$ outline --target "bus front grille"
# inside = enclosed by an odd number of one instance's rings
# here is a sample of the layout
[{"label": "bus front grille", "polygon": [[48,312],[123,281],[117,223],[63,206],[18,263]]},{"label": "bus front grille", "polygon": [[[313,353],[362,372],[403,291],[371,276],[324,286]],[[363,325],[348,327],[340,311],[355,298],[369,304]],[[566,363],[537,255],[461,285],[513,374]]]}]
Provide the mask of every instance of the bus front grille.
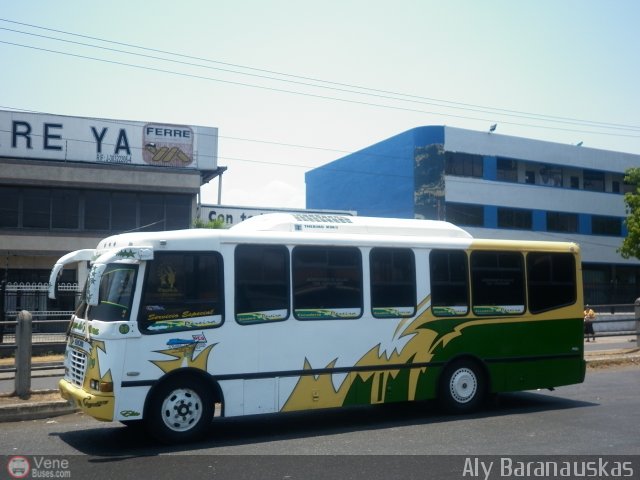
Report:
[{"label": "bus front grille", "polygon": [[76,386],[82,387],[83,385],[87,362],[87,355],[83,352],[74,349],[70,349],[68,358],[69,360],[66,373],[68,380]]}]

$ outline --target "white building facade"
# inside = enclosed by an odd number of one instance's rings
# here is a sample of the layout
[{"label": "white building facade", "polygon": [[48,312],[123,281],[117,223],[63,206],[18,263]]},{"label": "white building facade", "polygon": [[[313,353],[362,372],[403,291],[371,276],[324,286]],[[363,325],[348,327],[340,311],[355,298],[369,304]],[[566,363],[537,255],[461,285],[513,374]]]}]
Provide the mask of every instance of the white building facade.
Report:
[{"label": "white building facade", "polygon": [[[111,234],[133,230],[156,230],[189,228],[196,215],[200,186],[224,171],[217,166],[217,129],[210,127],[78,117],[0,110],[0,279],[13,283],[36,283],[48,281],[49,272],[56,259],[67,252],[84,248],[95,248],[99,240]],[[77,271],[65,272],[65,281],[77,281]]]}]

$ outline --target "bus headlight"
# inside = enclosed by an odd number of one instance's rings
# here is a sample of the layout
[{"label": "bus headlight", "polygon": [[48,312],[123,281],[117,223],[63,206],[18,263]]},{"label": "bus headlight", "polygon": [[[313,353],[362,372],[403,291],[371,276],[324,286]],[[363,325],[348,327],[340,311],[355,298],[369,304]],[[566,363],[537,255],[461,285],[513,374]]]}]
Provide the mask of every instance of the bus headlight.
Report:
[{"label": "bus headlight", "polygon": [[94,379],[90,380],[90,389],[105,393],[113,392],[113,383],[111,382],[102,382],[98,380]]}]

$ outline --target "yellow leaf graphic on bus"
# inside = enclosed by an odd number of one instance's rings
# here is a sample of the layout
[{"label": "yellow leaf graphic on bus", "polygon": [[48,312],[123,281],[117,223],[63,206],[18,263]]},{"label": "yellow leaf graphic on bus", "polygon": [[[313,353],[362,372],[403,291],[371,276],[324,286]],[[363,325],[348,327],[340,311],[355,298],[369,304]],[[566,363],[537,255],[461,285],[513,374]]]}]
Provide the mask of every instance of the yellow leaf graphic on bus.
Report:
[{"label": "yellow leaf graphic on bus", "polygon": [[[386,398],[389,381],[397,378],[403,368],[392,368],[396,365],[404,367],[413,363],[422,364],[429,362],[432,358],[438,332],[424,327],[431,318],[428,307],[422,314],[417,317],[405,328],[404,322],[399,325],[394,344],[402,339],[411,338],[399,349],[393,346],[391,353],[380,344],[373,347],[359,359],[337,389],[333,385],[333,372],[337,359],[332,361],[316,375],[313,374],[313,368],[305,358],[304,368],[309,374],[301,376],[292,393],[283,407],[282,411],[290,411],[308,408],[325,408],[345,405],[350,395],[357,397],[359,403],[383,403]],[[408,370],[408,377],[406,383],[406,395],[408,400],[414,400],[420,375],[426,371],[426,367],[417,367]],[[354,394],[354,384],[368,385]],[[366,394],[370,397],[366,399],[361,397]]]},{"label": "yellow leaf graphic on bus", "polygon": [[200,352],[196,353],[198,342],[193,342],[187,344],[173,347],[155,352],[160,353],[174,358],[170,360],[157,360],[151,362],[160,368],[163,372],[167,373],[176,369],[189,367],[201,370],[206,370],[209,355],[213,348],[217,344],[212,344],[205,348]]}]

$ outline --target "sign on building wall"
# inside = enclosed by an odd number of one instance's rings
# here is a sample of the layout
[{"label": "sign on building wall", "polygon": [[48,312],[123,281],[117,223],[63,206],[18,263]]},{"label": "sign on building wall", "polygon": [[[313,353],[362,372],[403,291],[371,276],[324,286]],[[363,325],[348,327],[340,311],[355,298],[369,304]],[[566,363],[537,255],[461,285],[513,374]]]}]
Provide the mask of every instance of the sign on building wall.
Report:
[{"label": "sign on building wall", "polygon": [[217,168],[217,128],[103,119],[5,111],[0,111],[0,156],[5,157],[60,161],[71,161],[95,163],[145,165],[160,167],[189,168],[203,170],[213,170]]},{"label": "sign on building wall", "polygon": [[294,209],[278,208],[264,208],[235,206],[213,205],[206,205],[202,204],[199,209],[200,213],[199,216],[200,220],[207,222],[208,221],[221,220],[225,222],[226,226],[232,226],[254,216],[269,213],[290,213],[294,214],[299,213],[311,214],[315,213],[320,214],[327,214],[356,215],[356,212],[351,211],[319,210]]}]

